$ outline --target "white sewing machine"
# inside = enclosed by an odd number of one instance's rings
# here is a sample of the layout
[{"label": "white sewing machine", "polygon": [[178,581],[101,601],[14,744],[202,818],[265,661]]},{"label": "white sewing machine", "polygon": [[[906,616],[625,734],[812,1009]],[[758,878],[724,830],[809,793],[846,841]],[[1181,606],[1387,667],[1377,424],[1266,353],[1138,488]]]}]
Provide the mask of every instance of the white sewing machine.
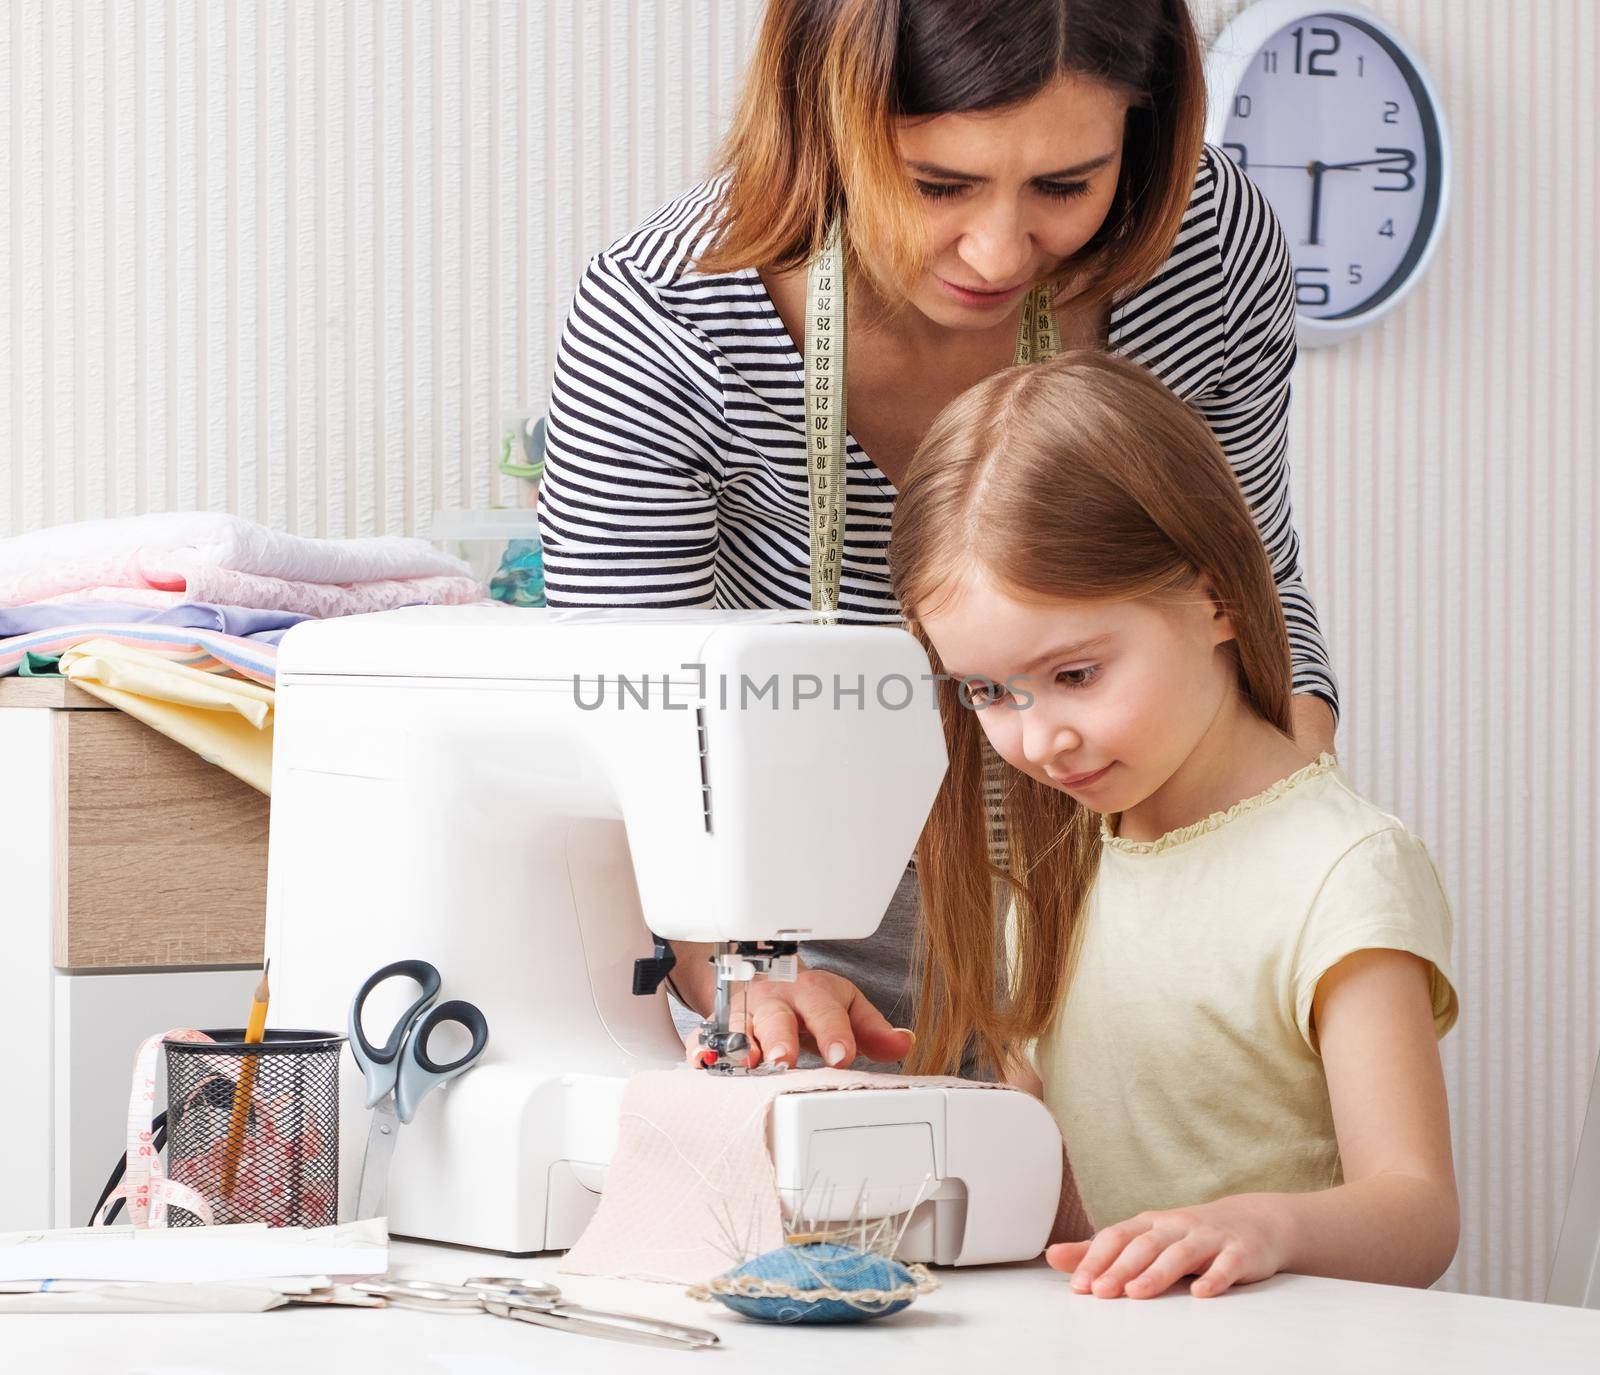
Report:
[{"label": "white sewing machine", "polygon": [[[724,994],[765,968],[780,978],[796,941],[867,937],[881,920],[946,766],[922,647],[898,628],[817,627],[797,613],[556,612],[421,607],[294,627],[280,648],[270,841],[267,939],[275,1026],[343,1029],[354,992],[371,972],[394,959],[425,958],[442,972],[445,998],[467,998],[486,1013],[490,1042],[474,1069],[429,1098],[400,1136],[389,1179],[389,1218],[394,1233],[516,1253],[571,1247],[595,1207],[615,1145],[621,1088],[630,1074],[683,1062],[664,992],[634,995],[635,962],[652,954],[651,932],[667,940],[723,943],[717,974]],[[1060,1134],[1042,1105],[1014,1090],[916,1089],[780,1095],[771,1114],[770,1143],[785,1208],[816,1216],[823,1186],[845,1214],[878,1217],[915,1209],[900,1249],[904,1258],[966,1264],[1029,1258],[1043,1249],[1060,1185]],[[367,1132],[358,1072],[346,1057],[342,1087],[342,1216],[349,1215]]]}]

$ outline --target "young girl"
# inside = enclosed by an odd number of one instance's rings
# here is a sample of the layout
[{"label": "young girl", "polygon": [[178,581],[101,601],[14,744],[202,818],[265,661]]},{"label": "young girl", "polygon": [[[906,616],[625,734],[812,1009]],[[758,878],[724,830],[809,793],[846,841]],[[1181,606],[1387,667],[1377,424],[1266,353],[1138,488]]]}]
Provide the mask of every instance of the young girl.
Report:
[{"label": "young girl", "polygon": [[[1286,1271],[1427,1286],[1449,1265],[1460,1225],[1437,1040],[1458,1014],[1448,972],[1450,912],[1422,842],[1356,792],[1328,754],[1308,763],[1290,736],[1290,661],[1285,624],[1261,538],[1214,436],[1188,407],[1137,365],[1088,350],[994,375],[947,406],[924,439],[896,505],[890,554],[895,593],[940,670],[950,770],[917,852],[923,899],[924,980],[911,1070],[949,1069],[971,1039],[995,1067],[1033,1041],[1045,1100],[1060,1123],[1094,1236],[1046,1252],[1081,1293],[1151,1297],[1191,1274],[1196,1296]],[[1013,957],[1010,1001],[995,1005],[996,932],[987,849],[982,738],[1004,759]]]}]

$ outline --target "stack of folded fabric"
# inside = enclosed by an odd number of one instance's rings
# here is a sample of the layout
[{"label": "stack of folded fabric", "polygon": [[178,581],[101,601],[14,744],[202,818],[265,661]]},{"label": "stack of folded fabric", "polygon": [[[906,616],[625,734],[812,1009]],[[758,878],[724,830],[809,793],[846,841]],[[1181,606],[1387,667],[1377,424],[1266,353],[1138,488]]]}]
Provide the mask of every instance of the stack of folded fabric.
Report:
[{"label": "stack of folded fabric", "polygon": [[167,513],[64,525],[0,541],[0,675],[58,673],[145,721],[267,792],[276,645],[286,629],[299,621],[426,604],[461,604],[488,598],[466,564],[417,539],[389,536],[343,540],[310,539],[276,532],[240,517],[213,513]]}]

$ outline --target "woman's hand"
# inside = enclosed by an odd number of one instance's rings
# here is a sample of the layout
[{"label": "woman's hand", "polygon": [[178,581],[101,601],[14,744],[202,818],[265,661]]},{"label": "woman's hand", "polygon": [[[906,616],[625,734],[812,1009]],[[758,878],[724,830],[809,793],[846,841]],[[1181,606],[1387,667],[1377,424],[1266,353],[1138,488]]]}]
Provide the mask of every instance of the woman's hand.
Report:
[{"label": "woman's hand", "polygon": [[1144,1213],[1096,1233],[1089,1241],[1054,1244],[1045,1253],[1050,1267],[1071,1273],[1073,1290],[1105,1298],[1118,1297],[1148,1298],[1159,1295],[1187,1275],[1199,1275],[1189,1289],[1197,1298],[1218,1295],[1234,1284],[1266,1279],[1283,1268],[1288,1253],[1286,1217],[1271,1195],[1239,1195],[1187,1209]]},{"label": "woman's hand", "polygon": [[[823,970],[802,969],[791,983],[757,978],[750,983],[744,1009],[733,1014],[730,1029],[744,1031],[751,1041],[750,1068],[765,1062],[794,1065],[802,1049],[815,1050],[827,1065],[838,1067],[850,1064],[859,1055],[878,1062],[902,1061],[910,1052],[916,1036],[910,1029],[894,1028],[850,980]],[[700,1052],[697,1033],[690,1033],[685,1040],[687,1058],[694,1063]]]}]

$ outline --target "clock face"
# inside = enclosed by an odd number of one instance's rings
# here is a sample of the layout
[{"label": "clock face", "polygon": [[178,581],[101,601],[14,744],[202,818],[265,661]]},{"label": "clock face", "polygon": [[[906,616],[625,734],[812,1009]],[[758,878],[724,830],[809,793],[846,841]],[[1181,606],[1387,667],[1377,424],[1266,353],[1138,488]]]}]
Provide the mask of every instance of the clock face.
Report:
[{"label": "clock face", "polygon": [[1405,54],[1375,26],[1346,14],[1313,14],[1286,24],[1257,49],[1236,88],[1226,123],[1224,147],[1268,197],[1285,231],[1294,265],[1298,312],[1317,320],[1344,320],[1373,311],[1407,282],[1424,254],[1440,215],[1443,166],[1438,118],[1424,82]]}]

